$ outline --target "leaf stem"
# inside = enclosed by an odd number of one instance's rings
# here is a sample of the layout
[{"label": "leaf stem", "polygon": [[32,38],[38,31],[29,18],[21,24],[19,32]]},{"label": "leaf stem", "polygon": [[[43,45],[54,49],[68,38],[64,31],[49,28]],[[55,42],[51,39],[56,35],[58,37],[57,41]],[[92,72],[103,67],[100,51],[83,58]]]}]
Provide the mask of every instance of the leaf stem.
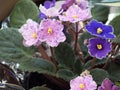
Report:
[{"label": "leaf stem", "polygon": [[94,68],[96,60],[96,57],[93,57],[93,58],[90,70]]}]

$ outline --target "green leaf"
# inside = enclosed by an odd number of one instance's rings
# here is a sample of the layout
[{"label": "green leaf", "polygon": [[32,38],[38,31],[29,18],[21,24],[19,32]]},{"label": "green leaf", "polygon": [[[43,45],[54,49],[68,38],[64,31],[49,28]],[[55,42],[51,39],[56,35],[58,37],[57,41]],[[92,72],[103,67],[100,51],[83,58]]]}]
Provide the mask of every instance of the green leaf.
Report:
[{"label": "green leaf", "polygon": [[119,31],[120,27],[120,23],[119,25],[120,19],[120,15],[116,17],[110,22],[110,26],[111,24],[114,28],[114,32],[116,36],[115,40],[113,41],[119,43],[120,43],[120,29]]},{"label": "green leaf", "polygon": [[54,51],[56,52],[54,53],[55,55],[56,60],[61,64],[62,64],[70,68],[73,68],[73,65],[75,61],[75,54],[72,48],[69,44],[65,43],[61,43],[58,47],[56,47]]},{"label": "green leaf", "polygon": [[[107,62],[107,59],[105,58],[101,60],[97,59],[95,63],[95,66],[99,65],[104,64]],[[84,69],[90,69],[92,62],[92,60],[90,60],[84,65]]]},{"label": "green leaf", "polygon": [[98,5],[95,5],[94,8],[91,9],[92,15],[94,20],[95,19],[99,21],[106,22],[108,18],[109,11],[109,7],[102,6]]},{"label": "green leaf", "polygon": [[109,74],[111,79],[114,81],[119,81],[120,79],[120,65],[115,63],[111,62],[108,67],[107,70]]},{"label": "green leaf", "polygon": [[18,31],[17,29],[9,28],[8,29],[4,29],[0,31],[0,58],[1,58],[0,60],[6,60],[8,62],[13,62],[20,63],[22,60],[22,58],[26,58],[25,59],[29,58],[33,56],[35,52],[35,48],[33,47],[31,47],[27,48],[29,47],[24,47],[22,41],[23,43],[23,39],[21,35]]},{"label": "green leaf", "polygon": [[113,41],[113,42],[118,43],[120,43],[120,34],[118,35],[117,36]]},{"label": "green leaf", "polygon": [[83,69],[83,66],[81,60],[77,59],[75,63],[74,64],[74,72],[79,75],[80,75]]},{"label": "green leaf", "polygon": [[79,40],[79,44],[84,55],[86,56],[88,54],[88,50],[86,45],[84,45],[84,40],[86,40],[92,37],[91,36],[89,33],[85,32],[80,36]]},{"label": "green leaf", "polygon": [[61,78],[67,81],[70,81],[74,76],[73,72],[67,69],[60,69],[57,73],[57,77]]},{"label": "green leaf", "polygon": [[52,90],[48,88],[43,86],[36,86],[38,87],[34,87],[31,89],[29,90]]},{"label": "green leaf", "polygon": [[96,69],[91,70],[91,75],[92,75],[94,80],[95,80],[97,84],[101,84],[104,79],[109,77],[109,76],[108,72],[102,69],[100,69],[96,68]]},{"label": "green leaf", "polygon": [[28,58],[28,59],[20,63],[20,69],[23,71],[36,72],[41,73],[45,73],[53,75],[55,75],[55,70],[56,72],[55,67],[51,62],[41,58]]},{"label": "green leaf", "polygon": [[26,20],[30,18],[34,20],[37,20],[39,12],[38,8],[32,0],[19,0],[16,4],[10,15],[10,26],[13,27],[17,27],[18,28],[22,26],[20,25],[23,25],[26,21]]}]

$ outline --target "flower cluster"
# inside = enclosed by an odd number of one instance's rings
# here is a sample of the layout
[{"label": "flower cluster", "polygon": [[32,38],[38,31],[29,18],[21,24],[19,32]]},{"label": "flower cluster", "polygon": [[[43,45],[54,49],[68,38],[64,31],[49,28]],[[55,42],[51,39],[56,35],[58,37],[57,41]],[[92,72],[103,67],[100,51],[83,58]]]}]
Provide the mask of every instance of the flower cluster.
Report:
[{"label": "flower cluster", "polygon": [[113,33],[114,30],[113,30],[112,26],[108,25],[105,25],[101,22],[95,21],[97,20],[93,20],[87,25],[86,26],[87,33],[88,31],[91,35],[96,36],[96,37],[89,40],[88,50],[91,56],[94,57],[99,58],[97,59],[102,59],[103,58],[112,50],[111,45],[111,44],[108,39],[112,39],[116,37],[115,36]]}]

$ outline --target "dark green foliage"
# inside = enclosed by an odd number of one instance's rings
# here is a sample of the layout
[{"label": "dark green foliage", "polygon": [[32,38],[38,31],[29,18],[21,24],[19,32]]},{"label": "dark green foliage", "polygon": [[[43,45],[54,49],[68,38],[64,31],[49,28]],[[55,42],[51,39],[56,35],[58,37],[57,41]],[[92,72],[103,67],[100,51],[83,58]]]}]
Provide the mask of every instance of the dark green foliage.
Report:
[{"label": "dark green foliage", "polygon": [[32,0],[19,0],[16,4],[10,15],[10,26],[19,28],[19,27],[25,23],[27,19],[32,18],[30,19],[37,20],[39,12],[38,8]]},{"label": "dark green foliage", "polygon": [[88,50],[86,45],[84,45],[84,40],[87,40],[92,37],[91,36],[89,33],[85,32],[80,36],[79,41],[79,43],[82,51],[85,57],[88,53]]},{"label": "dark green foliage", "polygon": [[60,69],[57,73],[57,77],[61,78],[65,80],[69,81],[74,77],[75,77],[74,73],[71,71],[67,69]]},{"label": "dark green foliage", "polygon": [[109,74],[111,79],[114,81],[119,81],[120,79],[120,65],[115,63],[111,62],[108,67],[107,70]]},{"label": "dark green foliage", "polygon": [[109,7],[102,6],[98,5],[95,5],[93,9],[92,7],[91,13],[92,12],[93,19],[95,19],[99,21],[106,22],[108,20],[109,8]]},{"label": "dark green foliage", "polygon": [[75,54],[72,48],[69,44],[65,43],[61,43],[58,47],[55,48],[55,57],[56,59],[59,63],[64,65],[70,68],[73,68],[73,65],[75,61]]},{"label": "dark green foliage", "polygon": [[74,64],[74,69],[73,69],[76,74],[80,75],[83,69],[83,66],[81,60],[77,59]]},{"label": "dark green foliage", "polygon": [[[95,63],[95,66],[101,65],[106,63],[107,61],[107,59],[105,58],[101,60],[97,59]],[[90,60],[84,65],[84,69],[90,69],[92,62],[92,60]]]},{"label": "dark green foliage", "polygon": [[54,75],[56,70],[55,71],[55,66],[50,62],[41,58],[27,58],[29,59],[25,59],[22,63],[21,61],[20,68],[22,71],[36,72],[41,73],[51,74]]},{"label": "dark green foliage", "polygon": [[18,31],[17,29],[7,28],[9,29],[4,29],[0,31],[0,58],[3,60],[7,60],[7,62],[17,62],[17,63],[21,62],[22,58],[25,58],[32,57],[32,54],[33,56],[35,52],[35,48],[31,47],[30,48],[24,47],[22,41],[23,43],[23,39],[21,35]]},{"label": "dark green foliage", "polygon": [[48,88],[43,86],[36,86],[38,87],[34,87],[31,89],[29,90],[52,90]]},{"label": "dark green foliage", "polygon": [[120,22],[119,24],[120,20],[120,15],[116,17],[110,22],[110,26],[111,24],[114,28],[114,33],[116,36],[115,40],[114,41],[114,42],[119,43],[120,43]]},{"label": "dark green foliage", "polygon": [[102,69],[94,68],[96,69],[91,70],[91,75],[92,75],[94,80],[95,80],[97,84],[101,84],[104,79],[108,77],[109,77],[109,76],[108,72]]}]

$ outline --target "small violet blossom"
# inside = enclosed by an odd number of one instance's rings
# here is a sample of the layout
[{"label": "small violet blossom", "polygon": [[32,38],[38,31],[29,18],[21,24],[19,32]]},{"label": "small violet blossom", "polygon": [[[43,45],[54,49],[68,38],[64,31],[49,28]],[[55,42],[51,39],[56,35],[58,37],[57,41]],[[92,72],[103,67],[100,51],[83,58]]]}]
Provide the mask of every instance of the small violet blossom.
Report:
[{"label": "small violet blossom", "polygon": [[106,57],[107,54],[112,50],[111,45],[112,44],[105,39],[99,38],[91,38],[89,41],[89,43],[87,47],[88,47],[89,54],[93,57],[95,57],[99,59],[101,59],[105,57]]},{"label": "small violet blossom", "polygon": [[120,90],[120,87],[119,87],[114,84],[107,78],[103,80],[102,85],[98,87],[98,90]]},{"label": "small violet blossom", "polygon": [[39,30],[38,31],[39,27],[38,23],[35,22],[30,19],[28,19],[26,23],[22,26],[21,27],[19,30],[19,31],[22,35],[24,39],[23,43],[26,47],[27,46],[37,45],[41,43],[39,40],[39,38],[38,34]]},{"label": "small violet blossom", "polygon": [[94,81],[91,75],[88,75],[84,76],[79,76],[75,78],[70,81],[70,90],[96,90],[97,86],[96,82]]},{"label": "small violet blossom", "polygon": [[[51,0],[53,1],[46,1],[44,2],[44,6],[47,10],[48,9],[55,6],[55,4],[56,0]],[[39,18],[47,18],[47,17],[44,13],[40,12],[39,14]]]},{"label": "small violet blossom", "polygon": [[62,6],[63,11],[67,10],[71,5],[76,4],[82,9],[84,9],[88,8],[88,4],[89,5],[87,0],[66,0],[64,4]]},{"label": "small violet blossom", "polygon": [[110,39],[115,38],[115,35],[113,33],[114,30],[113,30],[112,26],[108,25],[105,25],[101,22],[95,21],[97,20],[94,20],[90,21],[91,22],[87,25],[86,26],[86,30],[92,35],[103,38]]},{"label": "small violet blossom", "polygon": [[45,16],[50,17],[54,17],[59,15],[59,10],[54,7],[51,7],[47,9],[45,6],[43,6],[40,4],[39,8],[40,10]]},{"label": "small violet blossom", "polygon": [[62,21],[69,21],[73,23],[80,21],[84,21],[90,18],[91,18],[91,13],[89,8],[87,9],[82,10],[78,5],[73,4],[73,5],[68,8],[67,11],[62,13],[62,15],[59,15],[59,19]]},{"label": "small violet blossom", "polygon": [[63,42],[67,39],[66,38],[63,32],[63,28],[64,28],[61,22],[57,20],[53,19],[54,20],[49,19],[45,19],[41,21],[40,26],[40,31],[39,36],[40,36],[39,40],[42,42],[46,42],[49,46],[54,47],[59,46],[57,45],[61,42]]}]

